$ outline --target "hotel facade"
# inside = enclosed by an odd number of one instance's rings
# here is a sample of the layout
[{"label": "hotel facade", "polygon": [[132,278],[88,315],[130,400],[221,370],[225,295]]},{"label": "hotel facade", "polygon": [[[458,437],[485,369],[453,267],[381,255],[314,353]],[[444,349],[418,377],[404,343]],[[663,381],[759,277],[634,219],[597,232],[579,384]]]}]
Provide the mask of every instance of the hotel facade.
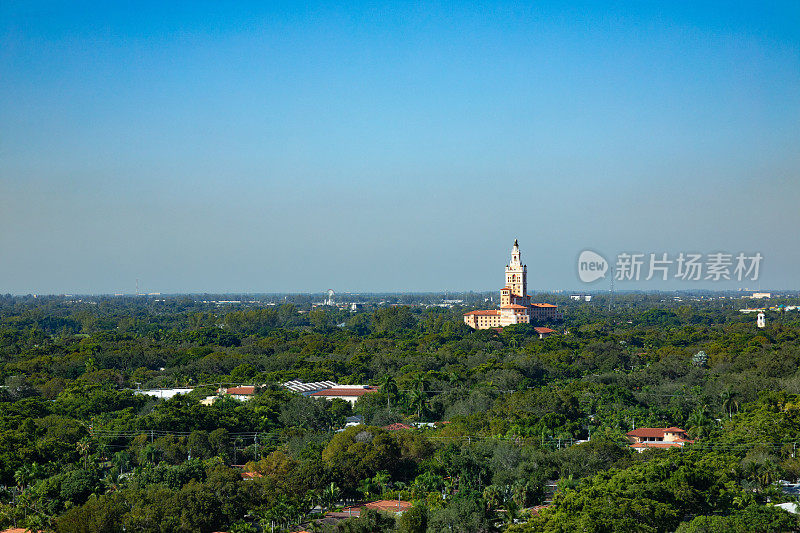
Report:
[{"label": "hotel facade", "polygon": [[522,263],[518,242],[515,239],[511,254],[511,259],[505,270],[505,285],[500,292],[500,309],[481,310],[473,311],[464,314],[464,323],[474,329],[485,329],[503,327],[514,324],[530,324],[531,318],[543,320],[559,320],[563,318],[556,305],[544,303],[531,303],[530,297],[527,293],[527,266]]}]

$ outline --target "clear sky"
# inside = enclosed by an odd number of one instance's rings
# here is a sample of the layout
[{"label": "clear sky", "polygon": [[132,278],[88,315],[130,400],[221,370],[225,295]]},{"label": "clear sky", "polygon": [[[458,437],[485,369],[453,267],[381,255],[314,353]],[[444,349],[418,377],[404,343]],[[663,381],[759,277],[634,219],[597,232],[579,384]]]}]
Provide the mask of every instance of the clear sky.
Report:
[{"label": "clear sky", "polygon": [[[431,3],[171,2],[42,2],[3,0],[0,13],[0,293],[133,293],[137,277],[145,292],[418,291],[499,289],[513,238],[519,238],[532,289],[577,288],[576,258],[586,247],[610,257],[619,252],[761,252],[764,257],[759,283],[670,283],[674,288],[800,287],[800,2],[622,2]],[[624,288],[663,288],[655,283],[628,283]]]}]

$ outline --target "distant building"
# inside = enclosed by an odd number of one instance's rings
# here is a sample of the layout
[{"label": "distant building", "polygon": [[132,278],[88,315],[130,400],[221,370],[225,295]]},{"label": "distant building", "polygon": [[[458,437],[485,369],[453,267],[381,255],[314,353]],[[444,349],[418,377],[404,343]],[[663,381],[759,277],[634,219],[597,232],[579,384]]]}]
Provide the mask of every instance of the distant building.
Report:
[{"label": "distant building", "polygon": [[258,388],[254,385],[241,385],[243,386],[236,387],[220,388],[216,396],[209,396],[206,400],[210,399],[212,403],[217,398],[221,396],[229,396],[235,400],[244,401],[248,400],[254,396]]},{"label": "distant building", "polygon": [[527,266],[521,263],[521,255],[517,239],[512,248],[510,263],[505,268],[505,285],[500,291],[500,309],[470,311],[464,314],[464,323],[474,329],[485,329],[503,327],[514,324],[530,323],[532,318],[547,320],[560,320],[563,316],[556,305],[544,303],[531,303],[530,297],[527,293]]},{"label": "distant building", "polygon": [[561,319],[562,317],[561,313],[559,313],[557,305],[544,303],[530,303],[530,313],[533,318],[557,320]]},{"label": "distant building", "polygon": [[630,447],[635,449],[640,452],[649,448],[664,448],[681,447],[694,441],[686,438],[686,432],[682,429],[675,427],[667,428],[639,428],[625,433],[631,443]]},{"label": "distant building", "polygon": [[320,398],[331,400],[338,398],[347,401],[353,405],[357,402],[357,400],[366,394],[377,392],[378,388],[365,385],[340,385],[336,387],[318,391],[310,394],[311,397]]},{"label": "distant building", "polygon": [[291,391],[303,394],[304,395],[308,395],[321,390],[333,388],[339,386],[336,382],[330,381],[326,381],[305,383],[298,380],[293,380],[283,383],[282,385]]},{"label": "distant building", "polygon": [[252,385],[254,386],[241,386],[218,389],[217,394],[208,396],[202,400],[200,403],[207,406],[212,405],[215,401],[223,396],[227,396],[240,401],[246,401],[252,398],[256,393],[259,387]]},{"label": "distant building", "polygon": [[382,426],[382,429],[384,429],[388,431],[393,431],[410,430],[412,426],[409,426],[400,422],[397,422],[386,426]]},{"label": "distant building", "polygon": [[791,502],[785,502],[787,503],[776,504],[775,506],[795,515],[800,514],[800,509],[797,503]]},{"label": "distant building", "polygon": [[571,296],[570,294],[570,299],[577,301],[583,300],[587,302],[590,302],[592,298],[592,295],[576,294],[572,294]]},{"label": "distant building", "polygon": [[345,428],[359,425],[363,424],[363,416],[361,415],[350,415],[352,416],[347,416],[346,419]]},{"label": "distant building", "polygon": [[752,299],[761,299],[765,298],[767,299],[771,298],[771,293],[767,292],[755,292],[749,297]]},{"label": "distant building", "polygon": [[343,518],[358,517],[362,509],[368,509],[400,515],[407,510],[411,509],[412,505],[410,501],[396,500],[378,500],[358,505],[346,507],[338,512],[328,512],[326,516],[343,519]]},{"label": "distant building", "polygon": [[181,394],[185,394],[191,392],[194,388],[167,388],[163,389],[149,389],[145,390],[141,389],[133,391],[136,394],[147,395],[162,399],[170,399],[176,395]]}]

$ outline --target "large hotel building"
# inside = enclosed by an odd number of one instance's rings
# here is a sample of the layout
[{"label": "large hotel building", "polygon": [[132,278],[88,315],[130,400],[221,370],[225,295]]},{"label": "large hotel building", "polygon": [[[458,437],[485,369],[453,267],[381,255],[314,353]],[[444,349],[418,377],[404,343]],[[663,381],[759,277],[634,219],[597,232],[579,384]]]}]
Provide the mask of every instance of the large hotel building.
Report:
[{"label": "large hotel building", "polygon": [[482,310],[472,311],[464,314],[464,322],[474,329],[484,329],[502,327],[514,324],[530,323],[532,318],[548,320],[559,320],[563,317],[556,305],[544,303],[530,303],[530,297],[527,293],[527,266],[521,263],[521,256],[517,240],[515,239],[511,254],[511,260],[505,269],[505,285],[500,292],[501,300],[499,309]]}]

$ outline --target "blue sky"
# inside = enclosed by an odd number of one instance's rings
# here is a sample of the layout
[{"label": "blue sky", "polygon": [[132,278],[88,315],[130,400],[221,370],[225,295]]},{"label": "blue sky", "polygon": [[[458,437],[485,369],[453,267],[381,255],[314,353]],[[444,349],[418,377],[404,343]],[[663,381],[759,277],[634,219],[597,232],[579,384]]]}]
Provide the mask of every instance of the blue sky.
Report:
[{"label": "blue sky", "polygon": [[[612,258],[617,252],[762,252],[761,288],[799,288],[800,239],[800,3],[712,3],[677,6],[660,3],[356,3],[175,3],[50,3],[5,1],[0,10],[0,292],[77,293],[133,292],[137,277],[143,290],[164,292],[470,290],[499,289],[511,242],[519,237],[533,289],[579,288],[575,258],[587,247]],[[628,283],[625,288],[734,288],[745,283]]]}]

